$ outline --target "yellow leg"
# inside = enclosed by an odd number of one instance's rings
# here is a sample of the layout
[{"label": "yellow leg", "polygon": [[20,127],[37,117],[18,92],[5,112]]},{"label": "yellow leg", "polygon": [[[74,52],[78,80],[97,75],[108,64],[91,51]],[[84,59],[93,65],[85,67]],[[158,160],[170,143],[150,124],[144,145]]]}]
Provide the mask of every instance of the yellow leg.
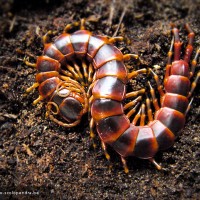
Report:
[{"label": "yellow leg", "polygon": [[136,59],[137,61],[139,57],[137,54],[125,54],[124,56],[123,54],[123,59],[126,61],[130,60],[132,58]]},{"label": "yellow leg", "polygon": [[109,38],[109,43],[113,43],[112,44],[116,42],[120,42],[124,40],[124,38],[120,36],[118,37],[113,37]]},{"label": "yellow leg", "polygon": [[24,61],[27,66],[34,67],[35,68],[36,67],[36,63],[30,63],[30,62],[26,60]]},{"label": "yellow leg", "polygon": [[144,69],[137,70],[130,73],[128,73],[128,78],[129,80],[134,78],[140,74],[145,74],[147,71],[147,69],[143,68]]},{"label": "yellow leg", "polygon": [[39,95],[39,96],[35,101],[34,99],[33,103],[35,106],[38,102],[43,100],[44,98],[43,97]]},{"label": "yellow leg", "polygon": [[194,58],[192,61],[191,66],[190,78],[194,75],[195,69],[197,65],[197,60],[200,53],[200,49],[199,47]]},{"label": "yellow leg", "polygon": [[200,73],[199,71],[194,81],[193,82],[192,81],[191,88],[187,97],[187,98],[191,97],[192,94],[195,89],[197,84],[200,77]]},{"label": "yellow leg", "polygon": [[162,88],[162,84],[161,86],[160,81],[158,75],[150,69],[149,69],[152,74],[154,79],[156,82],[157,88],[159,93],[161,97],[161,99],[164,95],[165,94]]},{"label": "yellow leg", "polygon": [[139,105],[139,103],[137,103],[136,106],[131,109],[126,115],[126,117],[130,119],[130,118],[136,111]]},{"label": "yellow leg", "polygon": [[66,33],[71,29],[76,26],[79,26],[80,24],[80,22],[74,22],[72,23],[65,26],[67,27],[65,27],[63,32]]},{"label": "yellow leg", "polygon": [[148,120],[149,122],[153,121],[153,116],[150,102],[150,100],[147,96],[146,101],[147,110]]},{"label": "yellow leg", "polygon": [[154,90],[150,83],[151,82],[148,82],[150,89],[150,91],[153,103],[155,109],[157,112],[160,108],[158,104],[158,101],[155,95],[155,91]]},{"label": "yellow leg", "polygon": [[91,84],[93,80],[94,69],[93,68],[92,64],[89,65],[88,78],[88,83]]},{"label": "yellow leg", "polygon": [[26,92],[29,93],[30,92],[39,86],[39,83],[35,82],[37,83],[35,83],[30,87],[26,89]]},{"label": "yellow leg", "polygon": [[89,127],[90,125],[90,136],[92,140],[93,147],[95,150],[96,147],[96,143],[94,141],[95,135],[94,131],[95,123],[93,119],[94,118],[91,118],[90,123]]},{"label": "yellow leg", "polygon": [[108,161],[110,160],[110,156],[107,152],[106,145],[102,140],[102,146],[105,156]]},{"label": "yellow leg", "polygon": [[141,115],[140,122],[140,126],[144,126],[145,124],[145,120],[146,116],[145,111],[145,104],[142,104],[141,109]]},{"label": "yellow leg", "polygon": [[162,168],[161,165],[160,165],[152,158],[150,158],[149,161],[154,164],[155,167],[159,170],[163,169]]},{"label": "yellow leg", "polygon": [[131,98],[136,97],[141,94],[141,95],[145,93],[145,89],[141,89],[141,90],[136,91],[128,93],[127,93],[125,98]]},{"label": "yellow leg", "polygon": [[123,164],[124,170],[126,174],[130,172],[129,171],[125,158],[121,156],[121,160]]},{"label": "yellow leg", "polygon": [[138,96],[136,99],[124,105],[124,110],[125,110],[131,107],[137,105],[135,104],[142,100],[142,96]]},{"label": "yellow leg", "polygon": [[55,35],[57,32],[58,31],[53,31],[49,30],[42,38],[42,40],[43,44],[47,44],[49,42],[49,38],[51,35]]},{"label": "yellow leg", "polygon": [[137,122],[141,116],[141,107],[140,109],[136,115],[135,116],[131,123],[134,125],[138,124],[137,123]]},{"label": "yellow leg", "polygon": [[80,30],[85,30],[85,24],[86,20],[85,19],[81,19]]}]

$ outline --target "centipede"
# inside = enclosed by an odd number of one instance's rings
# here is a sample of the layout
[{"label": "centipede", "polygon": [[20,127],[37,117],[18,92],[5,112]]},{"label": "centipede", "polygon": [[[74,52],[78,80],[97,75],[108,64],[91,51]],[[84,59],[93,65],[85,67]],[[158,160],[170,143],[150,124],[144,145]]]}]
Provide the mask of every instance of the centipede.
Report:
[{"label": "centipede", "polygon": [[[65,27],[63,33],[55,38],[54,42],[49,42],[49,36],[53,33],[49,32],[43,37],[44,47],[43,54],[37,57],[36,63],[31,63],[26,60],[26,65],[36,68],[38,72],[36,76],[36,82],[26,90],[29,92],[38,87],[39,97],[32,103],[35,104],[43,100],[46,102],[46,116],[59,125],[68,128],[78,125],[81,121],[82,116],[86,113],[90,113],[90,120],[89,125],[91,138],[95,138],[95,132],[99,136],[106,159],[111,159],[106,149],[109,146],[120,155],[126,174],[129,170],[126,161],[127,157],[132,156],[148,160],[154,164],[158,170],[163,168],[156,162],[154,158],[158,151],[165,150],[171,147],[179,135],[185,124],[186,116],[192,103],[191,97],[200,77],[200,72],[195,73],[200,49],[198,48],[194,57],[191,62],[195,34],[188,23],[184,25],[188,34],[188,40],[183,58],[181,60],[181,49],[182,43],[180,40],[178,27],[173,26],[172,31],[173,36],[167,56],[166,71],[162,85],[157,74],[150,68],[144,68],[136,70],[130,70],[125,63],[131,59],[138,60],[139,56],[135,54],[123,54],[114,44],[123,40],[123,37],[110,37],[102,35],[96,35],[85,29],[85,20],[80,20],[82,21],[69,24]],[[135,91],[127,92],[127,84],[136,77],[141,74],[146,74],[148,73],[153,77],[160,97],[157,98],[154,87],[148,81],[149,94],[142,103],[142,96],[147,93],[146,88]],[[72,28],[80,25],[80,29],[72,33],[68,33]],[[153,107],[155,112],[151,112]],[[195,78],[193,74],[197,74]]]}]

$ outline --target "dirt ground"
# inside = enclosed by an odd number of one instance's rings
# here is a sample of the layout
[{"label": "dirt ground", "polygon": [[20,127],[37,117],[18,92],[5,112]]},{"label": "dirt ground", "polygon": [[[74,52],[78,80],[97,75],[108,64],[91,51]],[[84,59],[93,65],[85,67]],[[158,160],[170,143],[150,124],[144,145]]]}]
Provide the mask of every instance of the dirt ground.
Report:
[{"label": "dirt ground", "polygon": [[[28,57],[31,62],[36,61],[36,56],[42,54],[43,45],[40,38],[49,30],[55,30],[61,33],[66,24],[85,18],[90,20],[87,24],[87,28],[96,34],[104,34],[112,36],[116,30],[123,12],[124,16],[117,35],[124,36],[125,42],[120,44],[124,53],[132,52],[138,54],[144,62],[143,67],[158,65],[162,67],[154,70],[162,77],[171,39],[170,24],[175,23],[180,30],[180,37],[186,46],[187,34],[184,28],[184,23],[188,22],[196,34],[194,50],[200,45],[200,12],[200,0],[180,0],[179,2],[174,0],[146,1],[139,0],[135,1],[77,0],[71,1],[57,0],[0,0],[0,139],[0,199],[149,199],[200,199],[200,126],[200,101],[199,84],[196,88],[192,105],[187,117],[186,124],[174,146],[165,152],[159,152],[155,159],[166,169],[158,172],[153,165],[147,161],[134,158],[128,158],[129,173],[125,174],[119,157],[112,149],[108,149],[111,156],[110,163],[106,160],[98,138],[96,138],[97,148],[93,149],[89,134],[89,129],[87,116],[84,117],[80,125],[74,128],[68,129],[59,126],[45,118],[45,106],[41,103],[33,107],[32,102],[38,97],[38,90],[26,95],[25,90],[34,83],[36,71],[24,64],[23,59]],[[112,7],[114,12],[112,17]]]}]

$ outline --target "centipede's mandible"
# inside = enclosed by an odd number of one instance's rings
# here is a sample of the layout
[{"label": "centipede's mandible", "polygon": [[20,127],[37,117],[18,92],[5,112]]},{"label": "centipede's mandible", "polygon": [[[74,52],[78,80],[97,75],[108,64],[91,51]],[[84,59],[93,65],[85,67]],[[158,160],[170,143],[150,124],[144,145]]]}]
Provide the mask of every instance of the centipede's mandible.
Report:
[{"label": "centipede's mandible", "polygon": [[[149,159],[159,170],[162,167],[153,159],[158,151],[167,149],[173,145],[176,138],[179,134],[185,123],[185,118],[191,104],[191,95],[195,88],[200,76],[199,71],[192,84],[191,79],[194,74],[200,49],[198,49],[196,54],[190,65],[191,56],[193,48],[194,33],[188,24],[185,25],[188,32],[188,42],[183,59],[180,59],[181,51],[181,44],[177,27],[172,29],[173,37],[170,49],[168,53],[168,58],[163,88],[158,76],[150,69],[141,69],[134,71],[130,71],[126,66],[125,62],[133,58],[138,60],[138,55],[132,54],[123,54],[118,48],[114,46],[115,42],[122,41],[123,37],[110,37],[99,35],[94,35],[91,31],[85,30],[84,21],[83,19],[80,24],[80,29],[72,34],[68,33],[71,28],[75,26],[79,26],[79,23],[74,23],[66,26],[63,33],[57,37],[53,43],[48,42],[48,37],[51,32],[44,36],[44,50],[43,55],[38,57],[35,65],[26,61],[26,64],[35,67],[38,71],[36,78],[36,83],[27,89],[27,93],[38,86],[39,96],[34,102],[35,104],[42,100],[47,101],[46,114],[53,121],[66,128],[75,126],[81,122],[81,118],[86,112],[91,112],[90,129],[90,134],[93,139],[96,131],[99,135],[105,155],[109,160],[109,156],[106,150],[106,146],[109,145],[120,155],[124,166],[125,172],[128,172],[125,158],[128,156],[135,156],[142,159]],[[153,87],[149,84],[149,94],[145,98],[145,103],[142,103],[142,98],[147,92],[145,88],[135,91],[127,92],[127,84],[133,79],[140,74],[146,74],[148,71],[154,79],[157,85],[157,89],[160,95],[160,102],[156,97]],[[151,103],[156,113],[152,114]]]}]

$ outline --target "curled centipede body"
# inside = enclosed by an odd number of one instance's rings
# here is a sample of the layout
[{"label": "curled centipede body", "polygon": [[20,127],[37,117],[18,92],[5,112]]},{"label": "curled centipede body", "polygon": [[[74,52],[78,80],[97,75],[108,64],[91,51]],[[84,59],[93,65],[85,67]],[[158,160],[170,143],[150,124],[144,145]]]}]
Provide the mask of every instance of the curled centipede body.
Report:
[{"label": "curled centipede body", "polygon": [[[198,50],[191,64],[191,70],[189,67],[190,58],[192,53],[193,47],[194,34],[189,25],[185,25],[188,32],[188,43],[183,60],[180,60],[181,48],[181,44],[177,28],[173,29],[174,38],[168,53],[168,59],[164,81],[164,91],[157,76],[151,69],[150,71],[156,82],[160,96],[160,107],[151,84],[149,84],[151,97],[155,110],[155,114],[153,118],[149,98],[146,98],[146,104],[143,103],[131,122],[130,118],[135,112],[135,106],[141,99],[141,95],[145,93],[144,89],[133,92],[126,93],[126,84],[139,74],[146,73],[148,69],[142,69],[132,72],[128,72],[124,62],[132,57],[138,59],[138,55],[130,54],[123,55],[121,51],[112,44],[123,39],[121,37],[111,38],[103,36],[96,36],[84,29],[83,22],[80,30],[71,34],[66,33],[71,27],[71,25],[66,26],[64,33],[57,37],[54,43],[46,43],[43,56],[39,56],[35,65],[39,72],[36,77],[36,83],[27,90],[29,91],[39,86],[40,97],[35,102],[46,99],[47,103],[47,113],[53,121],[63,126],[68,127],[74,126],[80,122],[81,116],[89,110],[91,112],[90,129],[91,137],[94,137],[95,128],[101,140],[106,157],[109,159],[109,155],[106,151],[106,146],[109,145],[120,155],[124,166],[125,172],[129,172],[124,158],[128,156],[135,156],[142,159],[148,159],[155,164],[158,169],[162,167],[157,164],[153,158],[159,150],[164,150],[173,145],[175,139],[185,124],[185,116],[190,106],[189,99],[200,77],[199,72],[192,85],[190,80],[194,73],[197,63],[197,59],[200,50]],[[135,100],[124,105],[123,100],[137,97]],[[145,126],[145,104],[147,108],[148,124]],[[172,63],[172,49],[174,46],[174,60]],[[76,59],[80,60],[81,66],[76,64]],[[87,96],[84,90],[85,85],[88,89]],[[63,120],[55,118],[58,114]],[[124,111],[131,108],[127,115]],[[136,124],[140,118],[140,125]]]}]

